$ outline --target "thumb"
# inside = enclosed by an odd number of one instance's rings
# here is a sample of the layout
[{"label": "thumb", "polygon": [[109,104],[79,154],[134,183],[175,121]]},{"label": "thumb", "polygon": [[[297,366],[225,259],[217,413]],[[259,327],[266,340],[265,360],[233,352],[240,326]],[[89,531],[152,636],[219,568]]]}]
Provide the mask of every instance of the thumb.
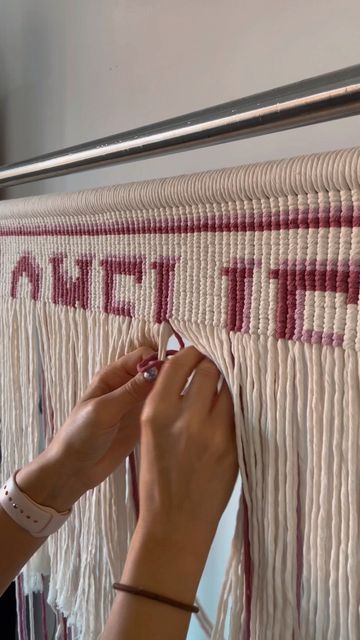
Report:
[{"label": "thumb", "polygon": [[127,383],[117,390],[113,392],[114,396],[118,393],[119,399],[126,412],[137,404],[144,401],[153,387],[153,383],[149,380],[145,379],[143,373],[138,373],[137,375],[130,379]]},{"label": "thumb", "polygon": [[145,379],[142,373],[139,373],[132,378],[124,385],[102,396],[96,401],[102,406],[101,410],[106,417],[106,421],[110,423],[114,423],[119,421],[123,415],[144,401],[151,390],[153,386],[152,382]]}]

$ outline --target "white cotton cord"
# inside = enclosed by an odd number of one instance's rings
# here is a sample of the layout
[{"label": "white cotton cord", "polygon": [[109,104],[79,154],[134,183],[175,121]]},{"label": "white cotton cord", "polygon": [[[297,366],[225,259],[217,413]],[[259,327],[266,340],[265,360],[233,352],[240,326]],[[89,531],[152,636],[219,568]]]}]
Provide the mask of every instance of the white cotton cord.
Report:
[{"label": "white cotton cord", "polygon": [[334,351],[335,369],[334,373],[335,379],[335,389],[333,419],[333,442],[332,446],[333,464],[332,475],[333,473],[333,489],[331,513],[331,530],[332,546],[330,558],[330,576],[329,589],[330,593],[329,604],[329,628],[328,635],[329,639],[334,640],[340,637],[340,608],[339,575],[340,550],[341,538],[341,476],[342,458],[343,454],[342,449],[342,438],[344,415],[343,416],[344,393],[344,354],[341,348]]},{"label": "white cotton cord", "polygon": [[266,570],[265,583],[266,581],[266,608],[264,612],[264,616],[266,621],[265,630],[266,638],[269,640],[273,637],[273,630],[275,603],[275,577],[274,573],[275,567],[276,533],[277,528],[275,506],[275,500],[277,500],[275,478],[277,468],[276,433],[276,393],[278,374],[277,344],[274,338],[269,338],[267,346],[267,360],[266,358],[267,370],[265,384],[267,415],[265,434],[265,473],[267,473],[264,489],[266,497],[264,515],[265,528],[267,537],[267,547]]},{"label": "white cotton cord", "polygon": [[33,592],[38,593],[42,592],[43,588],[43,575],[49,575],[50,569],[50,561],[47,542],[45,542],[31,558],[22,570],[23,580],[23,587],[25,595],[29,595]]},{"label": "white cotton cord", "polygon": [[233,629],[235,620],[235,625],[238,620],[241,625],[244,598],[243,563],[242,557],[243,553],[242,543],[243,539],[243,515],[242,502],[240,502],[237,512],[235,532],[232,540],[230,556],[227,565],[219,600],[214,627],[211,636],[211,640],[224,640],[226,632],[226,623]]},{"label": "white cotton cord", "polygon": [[349,607],[350,609],[349,594],[348,565],[349,551],[350,517],[350,510],[353,506],[350,504],[349,485],[349,448],[350,412],[350,408],[347,401],[349,397],[349,380],[345,369],[344,374],[344,421],[342,427],[342,448],[341,485],[341,542],[339,552],[339,588],[340,610],[340,638],[350,638],[349,629]]},{"label": "white cotton cord", "polygon": [[307,408],[308,398],[306,385],[308,378],[304,347],[299,341],[294,344],[295,369],[295,390],[293,420],[293,429],[297,431],[298,451],[297,470],[298,468],[297,479],[298,486],[296,491],[297,511],[296,515],[297,523],[296,562],[296,613],[295,618],[297,622],[296,627],[302,629],[302,609],[301,605],[302,591],[302,583],[304,544],[305,514],[306,492],[306,474],[308,453],[307,450]]},{"label": "white cotton cord", "polygon": [[18,576],[15,580],[16,605],[17,630],[17,634],[20,640],[25,640],[22,631],[22,621],[21,608],[23,605],[23,601],[20,584],[21,576]]},{"label": "white cotton cord", "polygon": [[[265,451],[263,434],[266,427],[266,422],[262,404],[263,390],[263,381],[262,370],[265,366],[262,346],[255,336],[251,336],[247,346],[249,350],[247,360],[249,364],[248,377],[252,379],[252,413],[251,421],[253,437],[251,439],[254,446],[254,494],[255,498],[253,536],[258,542],[252,546],[252,561],[257,568],[252,577],[252,600],[251,633],[256,634],[257,625],[261,623],[263,606],[262,595],[259,585],[263,583],[265,575],[264,557],[261,552],[265,537],[263,506],[264,502],[264,455]],[[258,533],[255,538],[255,529]]]},{"label": "white cotton cord", "polygon": [[[24,592],[27,596],[33,593],[41,593],[43,590],[43,576],[49,575],[50,571],[50,560],[47,540],[35,553],[30,559],[24,567],[22,571],[23,579],[23,586]],[[40,450],[42,451],[46,446],[44,430],[45,421],[43,414],[43,407],[40,411],[40,403],[43,404],[44,400],[42,396],[42,372],[40,368],[37,385],[38,384],[41,396],[38,408],[39,428],[41,430],[40,435]],[[40,358],[39,350],[37,350],[37,357]]]},{"label": "white cotton cord", "polygon": [[[263,434],[266,424],[262,401],[264,396],[263,379],[263,372],[265,368],[263,356],[263,347],[258,338],[260,324],[262,320],[260,308],[263,301],[261,300],[263,291],[262,281],[263,275],[262,270],[254,268],[251,279],[245,279],[245,301],[243,313],[243,328],[249,328],[249,341],[244,340],[247,352],[248,373],[247,378],[248,383],[247,388],[251,395],[248,400],[249,412],[249,444],[254,446],[250,460],[254,463],[254,467],[250,474],[254,481],[252,501],[252,508],[248,504],[250,519],[250,536],[252,540],[251,557],[252,565],[256,567],[252,574],[251,617],[250,633],[256,636],[258,624],[262,625],[262,620],[264,605],[263,599],[264,595],[259,586],[265,579],[264,557],[261,550],[265,534],[263,506],[264,502],[264,469],[265,445]],[[261,263],[263,254],[263,243],[267,241],[262,237],[262,243],[258,241],[254,230],[245,233],[245,264]],[[245,204],[249,228],[253,221],[262,216],[262,202],[256,197],[251,201]],[[253,314],[250,309],[259,308],[259,314]]]},{"label": "white cotton cord", "polygon": [[30,635],[29,640],[37,640],[35,633],[35,622],[34,618],[35,614],[34,599],[34,593],[30,592],[28,596],[29,608],[28,606],[29,616],[29,633]]},{"label": "white cotton cord", "polygon": [[224,636],[225,626],[229,605],[229,601],[231,592],[231,569],[233,562],[232,558],[230,558],[228,564],[222,587],[220,595],[218,607],[216,615],[216,619],[212,629],[211,640],[223,640]]},{"label": "white cotton cord", "polygon": [[[261,443],[261,424],[259,400],[261,396],[261,376],[255,363],[257,347],[249,335],[243,335],[238,342],[236,352],[234,348],[235,368],[237,359],[240,363],[239,384],[241,379],[241,390],[244,409],[244,418],[247,422],[248,428],[243,427],[242,440],[244,444],[244,456],[246,462],[243,473],[244,481],[244,493],[247,504],[249,535],[251,542],[251,563],[252,569],[251,608],[248,612],[250,619],[250,631],[253,635],[256,629],[252,626],[256,623],[256,617],[252,614],[259,609],[258,591],[257,586],[261,570],[259,552],[263,531],[263,519],[261,511],[263,484],[261,467],[263,454]],[[245,481],[248,485],[248,499],[245,493]]]},{"label": "white cotton cord", "polygon": [[346,386],[347,394],[347,401],[349,408],[349,448],[348,452],[349,470],[348,484],[349,506],[349,539],[347,565],[349,592],[349,638],[355,637],[359,634],[360,620],[360,557],[359,548],[360,528],[359,515],[355,505],[360,505],[360,490],[358,456],[360,450],[359,441],[360,431],[359,426],[360,404],[360,384],[357,353],[351,349],[345,352],[345,359],[347,374],[347,382]]},{"label": "white cotton cord", "polygon": [[[245,599],[244,566],[243,536],[244,526],[243,516],[244,518],[243,502],[241,499],[238,509],[235,534],[234,535],[230,560],[230,567],[231,571],[230,578],[231,593],[229,593],[231,600],[231,606],[229,620],[229,627],[231,638],[237,638],[241,636],[241,631],[244,627],[244,620],[245,610],[244,603]],[[226,637],[225,626],[227,609],[225,609],[220,619],[221,625],[221,640]]]},{"label": "white cotton cord", "polygon": [[[59,617],[58,613],[56,611],[56,625],[55,629],[54,640],[64,640],[63,637],[63,625],[60,618]],[[74,640],[79,640],[79,638],[75,636]]]},{"label": "white cotton cord", "polygon": [[[259,399],[261,427],[261,441],[263,473],[262,476],[262,487],[260,519],[262,540],[267,541],[269,532],[266,521],[264,505],[266,501],[267,486],[270,473],[268,463],[269,451],[267,435],[268,427],[268,422],[266,414],[263,409],[266,405],[267,401],[267,380],[269,364],[268,363],[268,340],[265,336],[261,336],[259,342],[259,352],[260,362],[258,366],[256,375],[260,382]],[[266,620],[267,614],[267,602],[266,591],[259,590],[259,619],[262,621]],[[261,562],[260,584],[266,583],[268,570],[267,563],[267,558],[260,552]]]},{"label": "white cotton cord", "polygon": [[316,580],[319,567],[318,546],[318,539],[321,534],[319,521],[320,503],[320,495],[322,479],[322,453],[324,433],[324,377],[321,363],[322,347],[318,343],[313,346],[312,360],[314,387],[314,391],[312,397],[312,412],[314,424],[313,435],[313,444],[314,466],[312,483],[313,489],[313,500],[310,524],[311,530],[310,536],[311,568],[311,579],[312,587],[309,608],[309,629],[316,629],[316,621],[318,608],[319,604],[316,586]]},{"label": "white cotton cord", "polygon": [[318,637],[326,636],[329,619],[328,612],[330,573],[329,559],[332,545],[331,532],[327,530],[331,514],[331,496],[333,492],[333,464],[332,453],[333,431],[333,404],[335,392],[335,384],[334,373],[335,369],[334,356],[334,349],[325,347],[322,351],[322,370],[324,374],[323,436],[320,466],[321,471],[320,504],[318,515],[318,527],[317,550],[318,563],[317,580],[317,598],[316,631]]},{"label": "white cotton cord", "polygon": [[37,382],[37,373],[38,369],[35,328],[35,320],[36,308],[33,302],[26,301],[16,304],[14,300],[9,300],[1,304],[0,317],[0,336],[2,348],[3,365],[1,369],[1,396],[6,404],[3,408],[2,427],[2,448],[3,452],[2,467],[2,480],[6,479],[13,473],[14,469],[19,468],[36,456],[39,450],[39,439],[40,427],[38,410],[39,398],[39,388]]},{"label": "white cotton cord", "polygon": [[207,638],[211,638],[212,631],[213,627],[212,623],[210,619],[207,615],[198,598],[195,599],[195,604],[199,609],[198,613],[196,618],[200,626],[204,632]]},{"label": "white cotton cord", "polygon": [[[324,405],[323,372],[321,368],[321,346],[316,344],[306,351],[309,358],[309,376],[310,380],[308,412],[308,451],[311,462],[308,467],[307,488],[309,495],[309,510],[306,515],[306,521],[305,540],[308,546],[304,548],[304,575],[308,575],[308,601],[306,605],[307,615],[307,632],[315,628],[318,603],[316,584],[316,579],[318,568],[318,547],[321,475],[321,467],[324,425],[323,427]],[[307,569],[305,574],[305,561]]]},{"label": "white cotton cord", "polygon": [[294,640],[299,639],[299,630],[297,610],[296,583],[297,575],[295,559],[297,555],[297,504],[298,482],[298,453],[299,449],[295,415],[297,411],[295,404],[295,366],[294,343],[290,341],[279,341],[279,346],[285,347],[287,362],[286,411],[284,428],[286,447],[286,482],[285,491],[287,528],[286,532],[285,562],[284,583],[288,605],[284,619],[284,623],[287,629],[292,629]]},{"label": "white cotton cord", "polygon": [[284,578],[286,533],[285,529],[286,523],[286,443],[284,426],[286,421],[286,397],[287,375],[287,361],[285,348],[282,342],[278,344],[278,360],[279,358],[276,404],[276,449],[277,453],[276,465],[278,474],[277,517],[277,523],[274,572],[275,576],[275,600],[274,623],[274,638],[280,637],[281,630],[284,618],[289,621],[288,603],[285,590]]},{"label": "white cotton cord", "polygon": [[[233,348],[236,360],[240,363],[240,379],[242,383],[245,423],[251,426],[252,442],[246,432],[240,440],[245,444],[246,469],[252,501],[248,507],[251,544],[251,560],[253,573],[251,607],[251,634],[259,638],[263,632],[270,638],[281,632],[283,616],[288,616],[288,626],[297,634],[296,587],[296,575],[292,568],[297,539],[296,520],[296,506],[291,498],[297,484],[297,453],[298,445],[295,437],[287,432],[287,424],[292,413],[293,399],[295,391],[294,364],[295,357],[285,341],[263,340],[255,341],[246,335],[236,337],[236,344]],[[243,612],[238,611],[232,617],[232,639],[240,631],[239,620],[244,622]],[[264,583],[270,585],[262,597],[253,593]],[[263,559],[257,550],[264,547],[269,551]],[[288,550],[285,543],[287,533],[292,537]],[[264,398],[267,398],[268,414],[263,413]],[[274,580],[278,591],[273,602]],[[275,481],[282,488],[274,494]],[[278,520],[284,523],[282,532],[277,525]],[[235,609],[241,601],[237,591]],[[282,606],[277,605],[278,592]],[[284,602],[289,602],[288,607],[284,609]],[[271,474],[275,474],[270,487]],[[275,508],[281,510],[278,517]],[[243,574],[241,581],[243,587]]]},{"label": "white cotton cord", "polygon": [[237,513],[236,524],[235,530],[231,546],[231,553],[228,561],[220,595],[215,621],[212,632],[211,640],[224,640],[225,634],[225,626],[227,622],[230,603],[230,598],[236,594],[236,598],[232,601],[231,618],[235,616],[235,608],[239,608],[238,613],[240,620],[243,607],[243,577],[242,572],[243,568],[242,557],[242,550],[243,510],[240,502]]},{"label": "white cotton cord", "polygon": [[122,571],[127,552],[129,525],[127,514],[124,510],[120,511],[118,504],[126,504],[126,464],[121,464],[113,473],[110,477],[105,480],[102,495],[101,524],[101,529],[106,549],[111,577],[111,583],[118,581]]},{"label": "white cotton cord", "polygon": [[311,594],[312,569],[311,548],[311,517],[313,506],[313,491],[314,467],[314,428],[312,400],[315,386],[312,363],[313,350],[311,345],[305,344],[304,348],[306,360],[306,366],[308,378],[308,400],[306,409],[307,443],[306,496],[306,501],[304,506],[305,514],[305,523],[303,549],[303,556],[304,560],[303,567],[303,576],[302,615],[302,627],[304,630],[305,637],[307,637],[309,626],[310,598]]}]

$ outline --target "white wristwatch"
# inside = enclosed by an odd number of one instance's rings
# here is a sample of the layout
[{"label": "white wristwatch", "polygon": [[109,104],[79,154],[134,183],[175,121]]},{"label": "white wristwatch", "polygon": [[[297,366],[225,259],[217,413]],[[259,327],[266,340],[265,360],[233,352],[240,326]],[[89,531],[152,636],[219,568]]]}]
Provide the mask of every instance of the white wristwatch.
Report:
[{"label": "white wristwatch", "polygon": [[58,530],[66,521],[69,517],[72,510],[60,513],[49,507],[40,505],[34,501],[26,494],[22,492],[16,483],[16,476],[18,470],[2,485],[0,492],[0,505],[14,521],[29,532],[33,537],[46,537]]}]

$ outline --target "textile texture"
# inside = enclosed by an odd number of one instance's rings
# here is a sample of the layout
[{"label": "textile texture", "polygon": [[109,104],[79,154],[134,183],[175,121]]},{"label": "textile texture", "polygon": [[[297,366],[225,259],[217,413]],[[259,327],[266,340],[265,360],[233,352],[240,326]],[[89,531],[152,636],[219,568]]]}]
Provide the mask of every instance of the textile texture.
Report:
[{"label": "textile texture", "polygon": [[[142,344],[154,345],[163,355],[173,329],[211,358],[222,371],[233,395],[242,490],[231,552],[213,629],[205,622],[212,640],[292,640],[354,640],[360,637],[360,575],[359,532],[360,498],[360,325],[359,302],[360,276],[360,149],[353,149],[78,192],[11,200],[0,202],[0,309],[2,465],[2,480],[37,454],[61,426],[97,368]],[[89,640],[99,637],[114,596],[110,585],[119,578],[135,519],[129,463],[125,463],[104,483],[77,502],[72,518],[45,544],[24,569],[17,587],[19,616],[25,628],[23,595],[42,590],[44,576],[49,575],[49,603],[59,612],[58,639],[70,628],[74,639]]]}]

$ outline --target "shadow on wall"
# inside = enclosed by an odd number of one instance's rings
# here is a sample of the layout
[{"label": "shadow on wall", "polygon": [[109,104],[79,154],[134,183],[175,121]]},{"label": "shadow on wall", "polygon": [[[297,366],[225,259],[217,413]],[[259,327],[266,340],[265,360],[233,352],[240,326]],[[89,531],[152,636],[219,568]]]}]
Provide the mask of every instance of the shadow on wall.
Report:
[{"label": "shadow on wall", "polygon": [[[4,98],[3,93],[5,85],[4,68],[4,63],[3,59],[1,55],[1,41],[0,43],[0,166],[5,164],[6,160],[5,145],[5,115]],[[0,200],[6,199],[6,191],[4,188],[0,188]]]},{"label": "shadow on wall", "polygon": [[[43,3],[35,4],[17,3],[4,9],[3,26],[0,31],[0,163],[5,164],[19,161],[45,153],[62,145],[64,137],[65,117],[64,107],[66,90],[66,41],[65,4],[59,3],[56,12],[51,12],[51,7],[44,7]],[[3,190],[0,197],[7,198],[28,195],[45,191],[45,183],[30,184],[23,186]]]},{"label": "shadow on wall", "polygon": [[[4,113],[3,100],[4,99],[0,98],[0,166],[5,164],[5,152],[4,131]],[[0,200],[3,200],[7,198],[6,189],[0,187]],[[0,76],[0,84],[1,82],[1,74]]]}]

